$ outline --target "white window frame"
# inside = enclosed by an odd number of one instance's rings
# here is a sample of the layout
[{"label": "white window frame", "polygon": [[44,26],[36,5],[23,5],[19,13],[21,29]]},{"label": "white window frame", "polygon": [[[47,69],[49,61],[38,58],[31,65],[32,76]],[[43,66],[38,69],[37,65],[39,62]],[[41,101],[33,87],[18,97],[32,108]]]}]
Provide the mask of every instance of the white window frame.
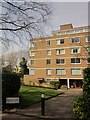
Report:
[{"label": "white window frame", "polygon": [[[87,64],[90,64],[90,62],[88,62],[88,61],[90,61],[90,57],[87,58]],[[88,60],[89,59],[89,60]]]},{"label": "white window frame", "polygon": [[90,36],[86,36],[85,40],[86,38],[86,42],[90,42]]},{"label": "white window frame", "polygon": [[51,45],[51,41],[49,40],[46,41],[46,46],[50,46]]},{"label": "white window frame", "polygon": [[81,75],[81,69],[79,68],[71,68],[71,75]]},{"label": "white window frame", "polygon": [[34,48],[35,47],[35,43],[32,42],[30,45],[30,48]]},{"label": "white window frame", "polygon": [[35,62],[34,60],[30,60],[30,65],[32,65],[33,66]]},{"label": "white window frame", "polygon": [[29,75],[34,75],[35,73],[34,69],[29,69]]},{"label": "white window frame", "polygon": [[66,69],[62,68],[60,69],[56,69],[56,75],[66,75]]},{"label": "white window frame", "polygon": [[[78,47],[72,47],[74,48],[70,48],[70,52],[71,54],[75,54],[80,53],[80,48]],[[74,50],[77,50],[77,52],[74,52]]]},{"label": "white window frame", "polygon": [[51,50],[49,48],[46,52],[47,56],[51,55]]},{"label": "white window frame", "polygon": [[[50,59],[46,59],[46,64],[49,65],[51,64],[51,61],[51,59]],[[49,60],[50,60],[49,62],[48,60]]]},{"label": "white window frame", "polygon": [[[56,49],[56,55],[66,54],[65,53],[65,49]],[[63,53],[60,51],[63,50]]]},{"label": "white window frame", "polygon": [[[58,65],[61,64],[65,64],[65,59],[63,58],[59,58],[61,59],[57,58],[56,61],[57,66]],[[64,60],[64,63],[62,63],[62,60]],[[57,63],[58,59],[60,62]]]},{"label": "white window frame", "polygon": [[[80,58],[72,58],[70,60],[72,65],[73,64],[80,64],[81,63],[81,59]],[[77,62],[77,59],[79,59],[80,62]],[[72,59],[74,59],[74,62],[72,62]]]},{"label": "white window frame", "polygon": [[[62,45],[65,44],[60,42],[65,39],[63,39],[63,38],[61,39],[57,39],[56,41],[56,45]],[[65,41],[64,40],[64,42],[65,42]]]},{"label": "white window frame", "polygon": [[35,51],[30,51],[30,56],[35,56]]},{"label": "white window frame", "polygon": [[49,84],[50,84],[51,80],[52,79],[46,78],[46,83]]},{"label": "white window frame", "polygon": [[[70,43],[80,43],[80,38],[78,37],[74,37],[70,38]],[[78,38],[79,41],[77,41]],[[72,41],[72,39],[73,39],[73,40]]]},{"label": "white window frame", "polygon": [[86,53],[90,53],[90,46],[89,46],[87,47],[86,48]]},{"label": "white window frame", "polygon": [[51,69],[46,69],[46,75],[51,75]]}]

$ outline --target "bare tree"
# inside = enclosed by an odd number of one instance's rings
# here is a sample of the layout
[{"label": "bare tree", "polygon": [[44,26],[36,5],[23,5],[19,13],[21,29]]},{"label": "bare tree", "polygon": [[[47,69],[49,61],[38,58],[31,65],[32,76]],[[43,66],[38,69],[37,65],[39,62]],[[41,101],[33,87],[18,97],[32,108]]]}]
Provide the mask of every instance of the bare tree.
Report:
[{"label": "bare tree", "polygon": [[9,65],[12,65],[13,69],[16,65],[18,56],[17,54],[19,53],[15,52],[9,52],[11,53],[3,54],[2,55],[2,62],[1,60],[2,64],[2,67]]},{"label": "bare tree", "polygon": [[13,42],[17,44],[20,43],[25,43],[25,40],[32,39],[33,39],[33,35],[35,37],[36,33],[37,34],[40,36],[44,35],[45,32],[44,29],[47,24],[49,25],[48,19],[49,19],[51,12],[49,8],[50,8],[48,3],[42,2],[38,2],[24,1],[24,0],[21,2],[18,1],[10,2],[7,0],[3,0],[3,2],[0,2],[0,8],[2,8],[2,11],[0,17],[0,31],[2,31],[2,36],[0,36],[0,40],[6,47]]},{"label": "bare tree", "polygon": [[24,49],[23,51],[13,52],[15,51],[7,53],[3,54],[2,53],[2,57],[1,61],[2,67],[9,65],[12,65],[13,69],[14,68],[17,66],[19,66],[19,64],[22,59],[23,56],[28,62],[29,58],[28,55],[28,51],[27,50],[25,51]]},{"label": "bare tree", "polygon": [[88,59],[90,56],[90,43],[88,43],[87,47],[80,43],[77,44],[76,42],[77,47],[79,45],[80,46],[82,51],[84,51],[84,53],[80,52],[82,53],[78,53],[74,56],[77,57],[83,60],[88,60]]}]

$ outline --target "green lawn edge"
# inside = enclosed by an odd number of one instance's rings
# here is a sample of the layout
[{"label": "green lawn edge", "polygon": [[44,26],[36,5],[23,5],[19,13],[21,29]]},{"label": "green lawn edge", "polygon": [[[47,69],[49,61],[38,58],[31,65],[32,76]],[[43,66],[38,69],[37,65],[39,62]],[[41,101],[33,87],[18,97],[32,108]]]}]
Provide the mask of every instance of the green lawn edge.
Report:
[{"label": "green lawn edge", "polygon": [[40,85],[40,87],[34,86],[22,86],[20,90],[20,93],[19,94],[21,98],[21,101],[19,105],[19,108],[24,109],[25,108],[33,105],[41,102],[41,94],[45,92],[45,101],[54,97],[58,97],[56,96],[63,94],[63,92],[58,91],[54,89],[50,88],[41,87]]}]

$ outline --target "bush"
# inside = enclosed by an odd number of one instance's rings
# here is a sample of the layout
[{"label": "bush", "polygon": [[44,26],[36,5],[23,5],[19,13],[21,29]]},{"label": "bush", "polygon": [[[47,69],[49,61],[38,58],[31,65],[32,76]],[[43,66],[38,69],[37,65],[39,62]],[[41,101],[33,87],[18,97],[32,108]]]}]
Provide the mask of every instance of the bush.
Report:
[{"label": "bush", "polygon": [[74,101],[73,106],[73,112],[76,114],[77,118],[82,119],[84,119],[85,115],[84,110],[84,105],[85,107],[84,102],[85,101],[82,95],[81,97],[79,97]]},{"label": "bush", "polygon": [[78,119],[86,120],[90,120],[90,99],[89,99],[84,95],[83,95],[79,97],[74,101],[73,106],[73,111],[76,115]]},{"label": "bush", "polygon": [[7,66],[2,68],[2,72],[5,73],[10,73],[14,70],[13,69],[12,65],[7,65]]},{"label": "bush", "polygon": [[52,86],[53,87],[56,89],[58,89],[60,85],[60,82],[58,81],[51,81],[50,83]]},{"label": "bush", "polygon": [[83,78],[84,76],[83,81],[83,95],[75,100],[73,104],[73,110],[76,115],[79,119],[88,120],[90,120],[90,68],[86,68],[83,72]]},{"label": "bush", "polygon": [[7,97],[17,96],[20,88],[21,83],[20,82],[20,77],[15,73],[3,73],[2,76],[2,95],[3,101],[2,101],[4,106],[6,100],[6,96]]},{"label": "bush", "polygon": [[86,68],[85,70],[84,68],[83,74],[83,78],[84,76],[83,81],[83,88],[84,94],[90,94],[90,68]]}]

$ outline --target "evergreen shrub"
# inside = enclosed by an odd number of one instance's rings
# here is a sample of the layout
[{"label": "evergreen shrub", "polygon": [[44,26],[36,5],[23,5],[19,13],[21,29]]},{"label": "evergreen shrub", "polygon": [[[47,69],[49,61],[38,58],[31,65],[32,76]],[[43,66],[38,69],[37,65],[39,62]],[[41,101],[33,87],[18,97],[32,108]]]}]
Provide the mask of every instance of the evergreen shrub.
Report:
[{"label": "evergreen shrub", "polygon": [[2,76],[2,102],[4,105],[6,101],[6,97],[9,97],[18,96],[18,94],[20,87],[21,84],[19,75],[15,73],[3,73]]},{"label": "evergreen shrub", "polygon": [[53,88],[58,89],[60,85],[60,82],[58,81],[51,81],[50,84],[51,84]]},{"label": "evergreen shrub", "polygon": [[82,96],[81,96],[77,98],[76,99],[73,104],[73,111],[76,115],[78,119],[86,120],[90,120],[90,68],[85,68],[83,72],[83,92]]}]

